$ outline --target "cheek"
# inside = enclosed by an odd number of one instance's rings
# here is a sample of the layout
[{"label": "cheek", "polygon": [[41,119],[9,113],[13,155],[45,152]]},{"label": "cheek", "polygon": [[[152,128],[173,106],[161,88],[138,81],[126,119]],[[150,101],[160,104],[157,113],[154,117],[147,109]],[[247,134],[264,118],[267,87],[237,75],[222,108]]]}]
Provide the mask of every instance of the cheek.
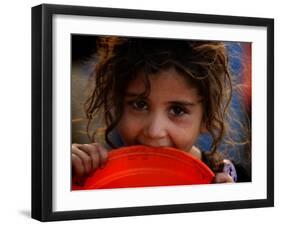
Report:
[{"label": "cheek", "polygon": [[177,127],[170,131],[170,136],[173,140],[174,143],[179,149],[188,150],[194,145],[199,134],[198,129],[194,130],[194,128],[188,127]]},{"label": "cheek", "polygon": [[128,114],[124,113],[124,114],[118,124],[117,129],[120,135],[125,143],[128,144],[132,143],[135,138],[139,132],[141,123],[138,122]]}]

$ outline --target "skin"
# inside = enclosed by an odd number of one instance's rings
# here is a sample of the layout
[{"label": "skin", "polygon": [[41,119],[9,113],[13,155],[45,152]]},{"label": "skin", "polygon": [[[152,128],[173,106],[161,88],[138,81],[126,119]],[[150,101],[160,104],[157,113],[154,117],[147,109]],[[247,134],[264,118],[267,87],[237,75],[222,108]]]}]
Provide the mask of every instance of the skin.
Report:
[{"label": "skin", "polygon": [[[137,76],[128,86],[124,102],[124,112],[117,128],[126,146],[137,145],[144,145],[154,147],[174,147],[186,151],[201,160],[201,151],[193,145],[200,134],[205,131],[203,119],[203,107],[201,102],[202,98],[198,94],[197,89],[187,82],[186,79],[173,68],[159,72],[150,77],[151,92],[149,96],[140,98],[139,95],[145,91],[144,76],[141,72]],[[108,158],[107,151],[104,147],[96,143],[90,144],[72,144],[72,161],[73,175],[77,177],[85,177],[95,170],[104,166]],[[232,178],[225,173],[217,173],[213,183],[218,183],[233,182]]]},{"label": "skin", "polygon": [[145,91],[144,81],[144,74],[139,74],[135,80],[130,83],[126,93],[124,104],[124,112],[118,126],[118,130],[126,146],[138,144],[155,147],[173,147],[184,150],[200,158],[200,151],[193,146],[202,130],[204,126],[202,122],[203,112],[203,107],[199,100],[203,99],[197,93],[196,88],[190,86],[182,76],[178,74],[173,68],[160,72],[150,77],[151,92],[147,98],[140,98],[137,96]]},{"label": "skin", "polygon": [[107,161],[108,157],[108,153],[106,149],[101,145],[97,143],[93,143],[89,144],[72,144],[72,175],[76,177],[81,178],[88,176],[90,174],[98,168],[103,168],[105,165]]}]

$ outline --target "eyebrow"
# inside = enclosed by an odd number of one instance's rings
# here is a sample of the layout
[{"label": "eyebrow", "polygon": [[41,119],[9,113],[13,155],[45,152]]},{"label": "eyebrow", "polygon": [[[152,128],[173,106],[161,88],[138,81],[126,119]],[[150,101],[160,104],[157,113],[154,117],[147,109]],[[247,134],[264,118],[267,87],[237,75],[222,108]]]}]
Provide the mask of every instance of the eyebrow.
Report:
[{"label": "eyebrow", "polygon": [[[201,102],[201,101],[192,102],[184,100],[177,100],[173,101],[169,101],[166,103],[173,105],[179,105],[189,107],[195,106],[197,104]],[[127,97],[140,97],[142,93],[138,93],[126,92],[125,95]]]},{"label": "eyebrow", "polygon": [[144,92],[137,93],[127,92],[125,93],[125,97],[144,97],[143,94]]},{"label": "eyebrow", "polygon": [[168,103],[172,105],[179,105],[189,107],[195,106],[198,102],[194,102],[184,101],[179,100],[181,101],[169,101]]}]

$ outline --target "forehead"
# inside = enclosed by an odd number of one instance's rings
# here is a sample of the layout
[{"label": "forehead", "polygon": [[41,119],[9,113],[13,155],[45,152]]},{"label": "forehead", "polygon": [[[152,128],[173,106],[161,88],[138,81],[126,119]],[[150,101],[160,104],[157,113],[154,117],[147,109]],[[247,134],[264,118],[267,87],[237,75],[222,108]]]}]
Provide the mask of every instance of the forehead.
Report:
[{"label": "forehead", "polygon": [[127,92],[134,93],[142,93],[146,91],[147,87],[146,83],[149,82],[150,88],[150,93],[153,94],[164,95],[183,96],[187,95],[196,97],[198,94],[196,87],[185,77],[188,75],[181,74],[173,68],[168,68],[170,69],[162,70],[153,74],[148,74],[148,82],[144,73],[145,72],[139,72],[134,80],[129,83],[128,87]]}]

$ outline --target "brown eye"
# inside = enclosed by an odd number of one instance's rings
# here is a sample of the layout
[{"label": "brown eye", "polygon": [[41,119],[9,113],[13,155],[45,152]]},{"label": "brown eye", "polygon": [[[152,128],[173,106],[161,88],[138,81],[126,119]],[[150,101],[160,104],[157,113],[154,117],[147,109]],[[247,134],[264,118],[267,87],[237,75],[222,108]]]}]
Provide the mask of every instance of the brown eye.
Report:
[{"label": "brown eye", "polygon": [[147,105],[146,101],[142,100],[135,100],[137,101],[132,101],[130,104],[132,105],[134,109],[143,111],[148,109],[148,103]]},{"label": "brown eye", "polygon": [[169,111],[171,115],[176,116],[176,117],[181,116],[187,113],[186,109],[184,107],[180,106],[173,106],[169,109],[171,110]]}]

